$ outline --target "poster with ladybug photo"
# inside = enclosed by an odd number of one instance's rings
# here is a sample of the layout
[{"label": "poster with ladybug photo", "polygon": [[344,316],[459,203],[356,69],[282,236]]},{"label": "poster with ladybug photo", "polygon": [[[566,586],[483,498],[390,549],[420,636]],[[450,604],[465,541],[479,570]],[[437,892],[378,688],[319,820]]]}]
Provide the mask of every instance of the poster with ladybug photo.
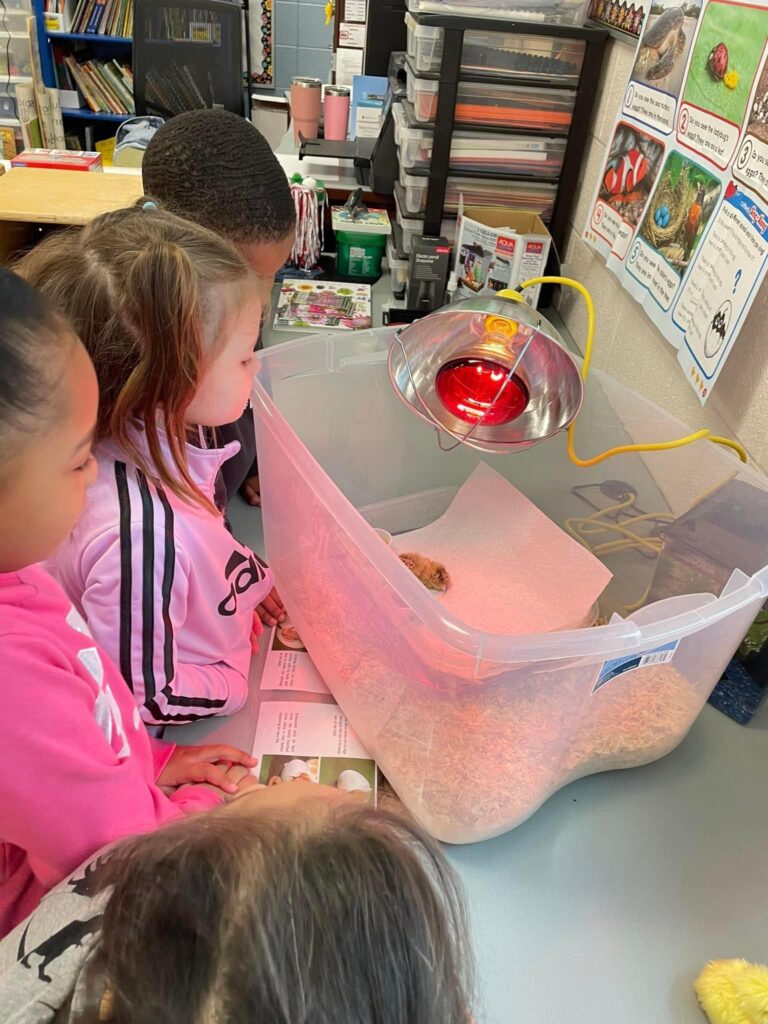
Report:
[{"label": "poster with ladybug photo", "polygon": [[654,0],[644,27],[616,126],[598,179],[582,238],[597,251],[677,352],[679,364],[702,404],[708,399],[768,268],[768,0],[747,3],[719,0]]}]

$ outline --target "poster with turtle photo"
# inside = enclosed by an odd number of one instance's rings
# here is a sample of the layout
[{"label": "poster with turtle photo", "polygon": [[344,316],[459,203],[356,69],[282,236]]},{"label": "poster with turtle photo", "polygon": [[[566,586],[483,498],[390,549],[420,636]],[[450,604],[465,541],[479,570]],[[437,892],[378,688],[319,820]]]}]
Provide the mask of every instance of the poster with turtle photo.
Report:
[{"label": "poster with turtle photo", "polygon": [[582,238],[606,259],[607,264],[678,353],[678,362],[702,404],[708,400],[768,269],[768,0],[747,3],[724,0],[654,0],[644,27],[616,126],[598,179]]},{"label": "poster with turtle photo", "polygon": [[686,65],[693,43],[701,10],[701,0],[654,0],[637,51],[623,105],[623,112],[646,122],[665,135],[672,134],[678,99],[683,86]]}]

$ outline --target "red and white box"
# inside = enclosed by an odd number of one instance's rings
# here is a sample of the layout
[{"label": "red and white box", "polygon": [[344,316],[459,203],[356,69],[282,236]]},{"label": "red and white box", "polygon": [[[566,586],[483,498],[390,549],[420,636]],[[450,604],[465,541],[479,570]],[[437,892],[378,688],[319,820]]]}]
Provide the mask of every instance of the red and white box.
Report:
[{"label": "red and white box", "polygon": [[[533,213],[506,208],[486,207],[465,207],[462,196],[460,203],[454,252],[454,271],[457,281],[456,300],[479,295],[493,295],[505,289],[513,289],[526,280],[543,275],[551,246],[551,237],[541,218]],[[541,286],[533,286],[523,293],[524,300],[534,306],[538,304]]]},{"label": "red and white box", "polygon": [[101,154],[96,152],[42,149],[33,148],[24,150],[11,160],[11,168],[39,168],[93,172],[103,172],[103,166]]}]

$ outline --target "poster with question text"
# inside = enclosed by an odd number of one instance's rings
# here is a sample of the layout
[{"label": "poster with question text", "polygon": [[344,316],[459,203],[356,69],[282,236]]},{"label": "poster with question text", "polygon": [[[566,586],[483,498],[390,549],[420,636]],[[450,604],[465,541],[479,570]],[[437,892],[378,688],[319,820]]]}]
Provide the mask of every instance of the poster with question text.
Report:
[{"label": "poster with question text", "polygon": [[702,404],[708,400],[768,267],[768,0],[746,3],[731,0],[654,0],[645,22],[621,107],[581,237],[598,253],[678,353],[678,363]]}]

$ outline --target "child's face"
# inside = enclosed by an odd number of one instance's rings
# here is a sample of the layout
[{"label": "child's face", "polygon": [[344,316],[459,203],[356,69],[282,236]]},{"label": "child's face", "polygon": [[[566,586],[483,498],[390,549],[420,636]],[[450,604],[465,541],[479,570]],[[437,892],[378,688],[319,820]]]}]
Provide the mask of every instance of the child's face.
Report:
[{"label": "child's face", "polygon": [[295,233],[292,229],[282,240],[277,241],[253,243],[239,246],[241,252],[251,268],[258,276],[268,290],[272,286],[276,273],[287,261],[293,248]]},{"label": "child's face", "polygon": [[224,320],[218,353],[207,367],[192,401],[187,408],[185,418],[188,425],[219,426],[234,422],[242,414],[251,392],[254,356],[254,350],[260,330],[262,307],[259,297],[253,293],[245,296],[239,306]]},{"label": "child's face", "polygon": [[98,384],[91,361],[83,345],[73,335],[70,351],[63,363],[63,370],[57,382],[57,393],[50,398],[62,411],[58,419],[42,433],[23,443],[19,453],[4,473],[0,489],[0,571],[11,572],[39,562],[53,554],[73,529],[83,508],[87,488],[96,480],[97,468],[91,451],[98,406]]}]

